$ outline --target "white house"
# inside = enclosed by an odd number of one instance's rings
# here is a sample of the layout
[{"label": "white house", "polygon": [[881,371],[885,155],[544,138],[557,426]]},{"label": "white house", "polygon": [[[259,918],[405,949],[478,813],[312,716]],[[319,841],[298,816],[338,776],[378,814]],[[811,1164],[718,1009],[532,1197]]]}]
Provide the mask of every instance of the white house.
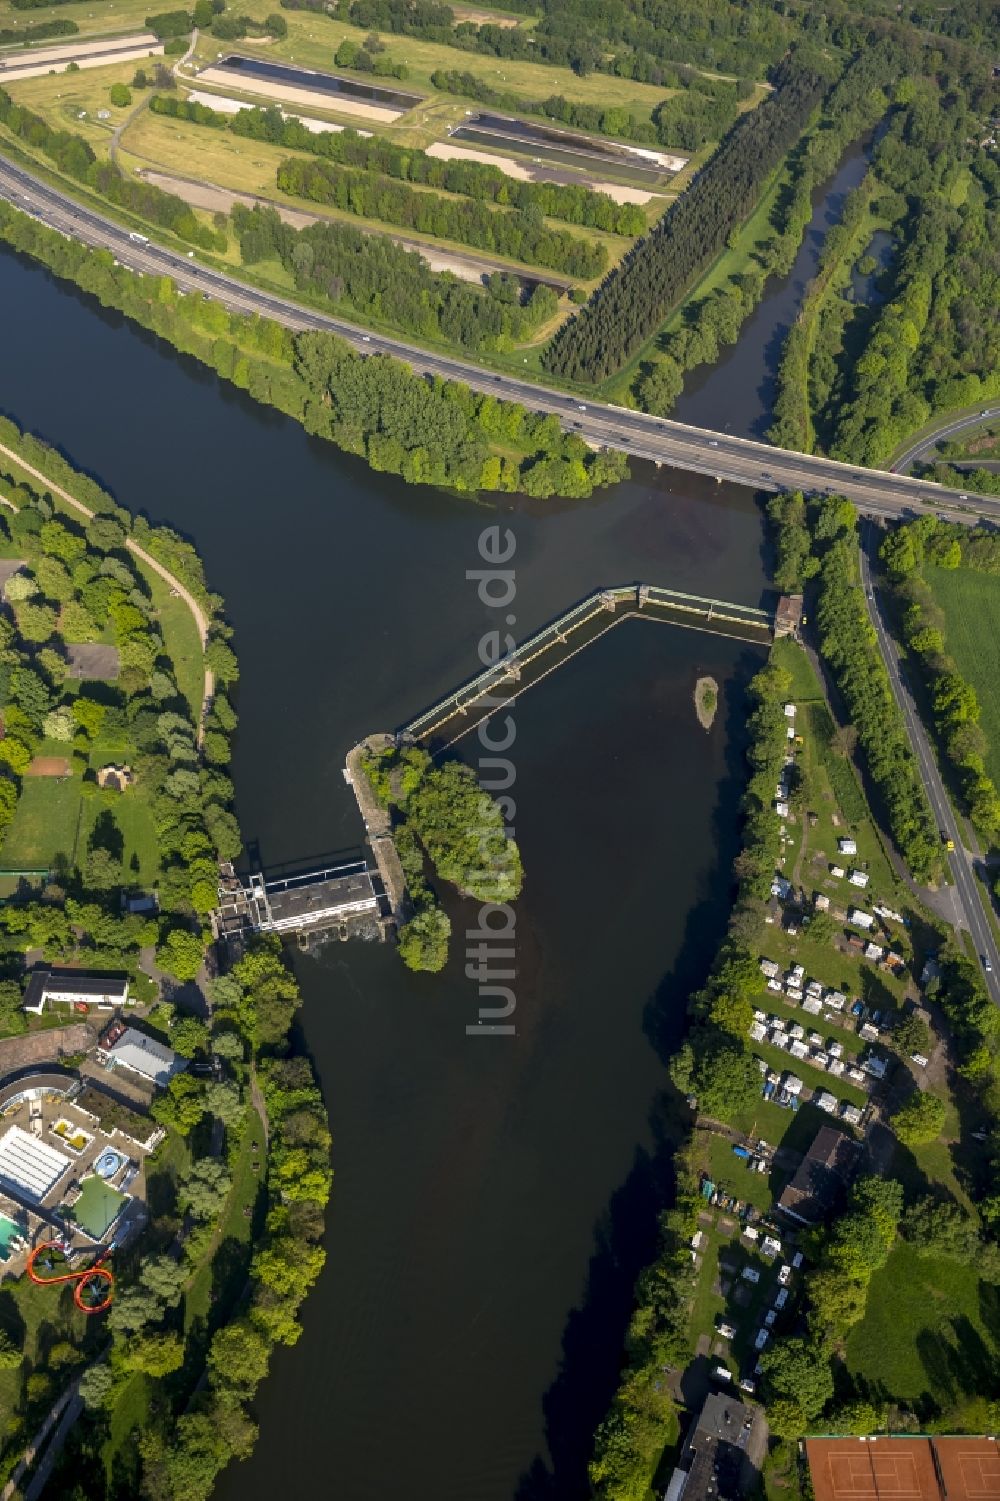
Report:
[{"label": "white house", "polygon": [[848,920],[851,925],[859,927],[869,932],[875,926],[875,919],[873,915],[856,908],[850,908],[848,915]]},{"label": "white house", "polygon": [[186,1061],[170,1049],[146,1034],[131,1027],[123,1027],[117,1022],[102,1041],[98,1049],[98,1057],[112,1068],[123,1068],[156,1085],[165,1086],[175,1074],[182,1072],[187,1066]]},{"label": "white house", "polygon": [[856,840],[852,837],[843,837],[838,839],[838,852],[843,855],[847,855],[852,856],[857,854],[857,847]]},{"label": "white house", "polygon": [[781,800],[775,800],[775,811],[778,816],[783,819],[788,818],[790,811],[789,804]]},{"label": "white house", "polygon": [[821,1109],[830,1114],[836,1113],[838,1103],[836,1097],[828,1091],[824,1090],[819,1090],[814,1097],[814,1103]]},{"label": "white house", "polygon": [[862,889],[868,886],[869,880],[869,875],[865,872],[856,868],[850,870],[848,876],[848,881],[854,886]]},{"label": "white house", "polygon": [[824,893],[818,893],[814,899],[814,906],[815,910],[821,912],[830,910],[830,897]]},{"label": "white house", "polygon": [[884,1078],[886,1074],[888,1065],[886,1059],[871,1054],[862,1064],[863,1069],[873,1077],[880,1080]]},{"label": "white house", "polygon": [[790,702],[783,705],[785,718],[794,719],[796,715],[796,708],[795,704]]},{"label": "white house", "polygon": [[129,1003],[128,975],[104,976],[72,969],[34,971],[29,978],[22,1009],[33,1014],[41,1015],[47,1003],[54,1002],[89,1008],[93,1006],[105,1010]]},{"label": "white house", "polygon": [[777,975],[780,970],[779,964],[775,961],[764,958],[760,960],[760,967],[761,971],[767,978],[771,978]]},{"label": "white house", "polygon": [[845,868],[838,865],[831,865],[830,870],[831,876],[837,879],[843,879],[846,873]]},{"label": "white house", "polygon": [[860,1125],[863,1113],[859,1107],[848,1101],[843,1101],[840,1107],[840,1114],[842,1119],[855,1126]]}]

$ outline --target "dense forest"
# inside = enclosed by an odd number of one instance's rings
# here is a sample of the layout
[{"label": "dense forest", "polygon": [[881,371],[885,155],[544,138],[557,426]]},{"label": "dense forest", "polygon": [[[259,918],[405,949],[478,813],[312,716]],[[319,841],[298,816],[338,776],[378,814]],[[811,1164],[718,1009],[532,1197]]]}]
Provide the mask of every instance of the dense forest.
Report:
[{"label": "dense forest", "polygon": [[340,308],[434,341],[444,340],[470,350],[507,349],[529,337],[556,313],[557,299],[551,288],[540,284],[524,302],[519,283],[512,277],[494,275],[485,291],[432,271],[420,255],[384,237],[368,235],[348,225],[332,222],[313,225],[299,231],[284,223],[275,210],[256,207],[251,211],[237,205],[232,216],[245,265],[276,259],[294,276],[297,288],[317,294]]},{"label": "dense forest", "polygon": [[233,115],[222,114],[201,103],[168,95],[153,95],[148,106],[155,113],[219,129],[228,129],[233,134],[293,149],[393,179],[433,187],[479,201],[539,213],[547,217],[632,237],[642,232],[647,222],[641,209],[633,204],[618,204],[608,195],[580,185],[515,180],[493,165],[471,160],[446,160],[380,136],[366,136],[348,128],[336,132],[310,130],[294,117],[285,117],[279,108],[243,108]]},{"label": "dense forest", "polygon": [[813,66],[792,59],[779,70],[775,91],[755,110],[742,116],[686,192],[671,204],[660,221],[611,272],[582,311],[559,330],[546,353],[546,368],[559,377],[598,383],[616,372],[647,340],[693,279],[725,244],[732,230],[753,207],[763,182],[799,136],[825,90],[827,80]]}]

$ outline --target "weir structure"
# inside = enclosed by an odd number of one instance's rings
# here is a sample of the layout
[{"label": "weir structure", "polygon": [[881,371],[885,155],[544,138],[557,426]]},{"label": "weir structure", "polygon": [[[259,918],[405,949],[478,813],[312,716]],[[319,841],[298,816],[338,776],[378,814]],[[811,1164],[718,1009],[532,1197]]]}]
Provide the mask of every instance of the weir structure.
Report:
[{"label": "weir structure", "polygon": [[679,592],[644,583],[635,583],[596,590],[491,665],[398,729],[397,741],[424,744],[447,733],[450,745],[499,707],[505,706],[617,624],[631,618],[658,621],[750,641],[771,643],[774,632],[774,614],[757,608]]}]

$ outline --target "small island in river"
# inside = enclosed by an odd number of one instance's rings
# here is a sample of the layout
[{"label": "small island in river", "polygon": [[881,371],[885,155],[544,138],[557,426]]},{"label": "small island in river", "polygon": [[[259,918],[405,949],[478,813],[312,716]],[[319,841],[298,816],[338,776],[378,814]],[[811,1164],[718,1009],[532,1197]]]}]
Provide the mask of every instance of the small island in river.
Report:
[{"label": "small island in river", "polygon": [[695,712],[700,726],[707,731],[711,729],[717,712],[719,695],[718,684],[712,676],[703,676],[698,678],[694,693]]}]

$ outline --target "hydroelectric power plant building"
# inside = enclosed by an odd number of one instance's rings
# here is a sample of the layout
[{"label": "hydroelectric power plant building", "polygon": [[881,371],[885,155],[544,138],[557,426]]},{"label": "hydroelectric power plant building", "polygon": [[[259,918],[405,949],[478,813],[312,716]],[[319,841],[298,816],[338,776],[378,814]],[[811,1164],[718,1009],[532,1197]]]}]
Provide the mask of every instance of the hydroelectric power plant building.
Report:
[{"label": "hydroelectric power plant building", "polygon": [[235,874],[231,865],[220,867],[219,904],[216,917],[221,937],[236,938],[256,932],[290,933],[320,929],[363,916],[378,918],[380,905],[366,862],[362,860],[269,880],[260,872],[251,873],[245,880]]}]

